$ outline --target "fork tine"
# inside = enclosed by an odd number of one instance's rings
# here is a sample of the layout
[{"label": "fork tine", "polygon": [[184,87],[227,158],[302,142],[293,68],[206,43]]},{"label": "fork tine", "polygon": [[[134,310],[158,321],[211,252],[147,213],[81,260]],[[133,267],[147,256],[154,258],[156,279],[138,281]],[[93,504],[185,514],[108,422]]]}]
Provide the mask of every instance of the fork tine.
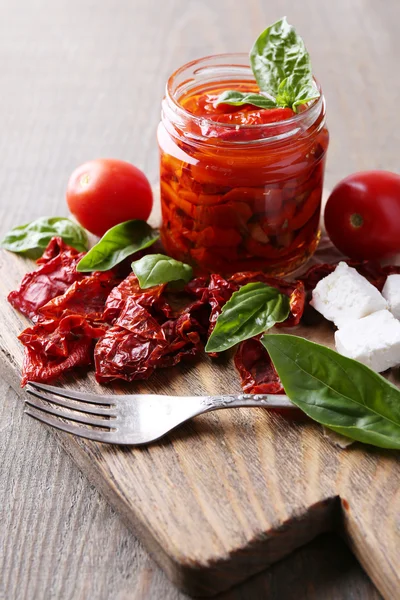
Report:
[{"label": "fork tine", "polygon": [[47,402],[50,402],[58,406],[62,406],[68,408],[68,409],[101,416],[117,417],[116,416],[115,412],[111,412],[113,407],[106,408],[100,407],[92,407],[86,403],[83,406],[63,399],[52,394],[49,394],[45,392],[40,392],[32,388],[27,387],[27,393]]},{"label": "fork tine", "polygon": [[114,443],[114,439],[109,439],[113,432],[99,431],[93,430],[71,425],[52,417],[48,416],[42,412],[37,413],[33,411],[28,407],[24,412],[31,417],[50,426],[80,437],[96,441],[107,443]]},{"label": "fork tine", "polygon": [[43,404],[35,398],[32,399],[28,398],[25,402],[29,405],[39,410],[53,415],[80,423],[102,427],[109,429],[111,429],[111,422],[107,420],[99,418],[91,417],[86,417],[80,414],[75,411],[70,413],[70,414],[65,411],[59,410],[49,405]]},{"label": "fork tine", "polygon": [[95,404],[104,405],[116,404],[118,396],[98,396],[94,394],[89,394],[52,386],[45,384],[34,382],[29,381],[27,384],[27,389],[31,388],[57,395],[67,398]]}]

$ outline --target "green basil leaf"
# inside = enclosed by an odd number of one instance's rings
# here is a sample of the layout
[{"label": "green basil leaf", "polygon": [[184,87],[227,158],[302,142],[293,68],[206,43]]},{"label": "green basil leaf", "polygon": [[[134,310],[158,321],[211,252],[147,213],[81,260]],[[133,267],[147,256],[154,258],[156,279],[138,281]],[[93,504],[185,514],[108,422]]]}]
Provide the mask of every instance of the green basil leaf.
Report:
[{"label": "green basil leaf", "polygon": [[278,105],[284,107],[288,106],[295,110],[298,105],[320,96],[319,92],[312,77],[311,61],[302,39],[284,17],[266,29],[256,41],[250,53],[250,60],[255,77],[261,91],[265,92],[276,99]]},{"label": "green basil leaf", "polygon": [[223,103],[231,105],[238,106],[246,104],[250,104],[260,108],[276,108],[277,106],[276,102],[271,98],[269,98],[260,94],[252,93],[242,93],[238,91],[232,90],[226,90],[221,94],[216,102],[216,105]]},{"label": "green basil leaf", "polygon": [[160,284],[164,283],[180,281],[188,282],[192,277],[193,272],[191,266],[161,254],[145,255],[139,260],[132,263],[132,269],[138,279],[140,287],[144,289]]},{"label": "green basil leaf", "polygon": [[319,97],[319,92],[314,83],[295,89],[291,88],[292,83],[287,79],[280,84],[278,94],[276,98],[277,105],[282,107],[289,106],[295,111],[298,105],[304,104]]},{"label": "green basil leaf", "polygon": [[117,225],[108,230],[95,246],[93,246],[77,265],[77,270],[81,272],[98,271],[105,271],[112,268],[134,253],[150,246],[159,238],[159,233],[144,221],[140,220],[130,220]]},{"label": "green basil leaf", "polygon": [[384,448],[400,449],[400,390],[384,378],[359,362],[341,355],[326,347],[292,335],[270,335],[264,335],[261,341],[269,353],[287,394],[291,400],[311,418],[338,433],[358,441]]},{"label": "green basil leaf", "polygon": [[275,288],[260,282],[246,284],[233,294],[229,301],[225,304],[205,347],[206,352],[220,352],[228,349],[242,341],[264,332],[277,323],[283,321],[288,317],[290,309],[288,296],[281,293]]},{"label": "green basil leaf", "polygon": [[10,251],[17,253],[24,253],[35,259],[42,255],[52,237],[61,237],[65,243],[79,251],[85,251],[88,247],[88,241],[86,233],[84,229],[76,223],[69,219],[64,217],[42,217],[29,223],[15,227],[7,233],[0,243],[0,246]]}]

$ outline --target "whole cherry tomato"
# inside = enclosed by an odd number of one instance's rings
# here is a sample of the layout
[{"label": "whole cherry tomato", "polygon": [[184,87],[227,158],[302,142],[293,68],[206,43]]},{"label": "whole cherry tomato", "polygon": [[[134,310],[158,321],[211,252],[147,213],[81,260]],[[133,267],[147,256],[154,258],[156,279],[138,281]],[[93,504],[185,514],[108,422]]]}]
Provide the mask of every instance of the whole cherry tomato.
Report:
[{"label": "whole cherry tomato", "polygon": [[70,177],[67,188],[67,202],[70,210],[80,224],[93,234],[101,236],[110,228],[122,222],[133,219],[147,220],[151,212],[153,201],[151,186],[144,173],[130,163],[114,159],[97,159],[83,164],[74,171]]},{"label": "whole cherry tomato", "polygon": [[333,190],[327,202],[325,210],[325,226],[330,239],[337,248],[346,255],[355,259],[379,259],[395,254],[400,251],[400,175],[391,172],[381,171],[368,171],[353,174],[342,180]]}]

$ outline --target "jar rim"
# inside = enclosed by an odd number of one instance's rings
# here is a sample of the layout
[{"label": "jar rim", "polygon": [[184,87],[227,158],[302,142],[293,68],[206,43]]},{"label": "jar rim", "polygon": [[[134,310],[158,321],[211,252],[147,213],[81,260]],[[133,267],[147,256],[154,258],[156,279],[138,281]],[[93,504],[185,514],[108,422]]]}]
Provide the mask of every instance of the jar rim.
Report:
[{"label": "jar rim", "polygon": [[[177,78],[187,70],[197,67],[197,71],[206,66],[208,62],[219,59],[223,60],[232,59],[232,63],[228,63],[220,66],[225,68],[229,66],[246,70],[247,72],[251,72],[251,68],[250,64],[234,64],[234,59],[248,59],[248,53],[240,52],[234,53],[220,53],[212,55],[208,55],[185,63],[171,74],[167,81],[165,95],[168,102],[173,106],[175,111],[182,117],[200,125],[205,124],[211,126],[217,124],[221,126],[222,124],[203,116],[198,116],[185,109],[176,98],[173,88]],[[295,127],[309,118],[313,114],[318,115],[324,104],[324,98],[321,87],[318,81],[313,77],[314,80],[320,93],[319,97],[310,103],[306,110],[296,113],[290,118],[270,123],[252,124],[247,124],[223,123],[223,127],[229,130],[240,128],[240,130],[264,131],[273,130],[280,125],[291,126]]]}]

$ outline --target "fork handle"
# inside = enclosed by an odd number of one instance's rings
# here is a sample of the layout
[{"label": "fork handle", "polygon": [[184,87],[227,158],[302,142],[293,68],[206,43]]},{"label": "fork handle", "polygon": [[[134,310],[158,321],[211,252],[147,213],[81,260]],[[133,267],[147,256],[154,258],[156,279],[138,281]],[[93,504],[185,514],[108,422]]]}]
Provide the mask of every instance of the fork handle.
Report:
[{"label": "fork handle", "polygon": [[287,409],[295,411],[299,410],[289,399],[286,395],[276,394],[241,394],[237,395],[230,395],[208,396],[203,397],[202,401],[204,412],[227,408],[244,407],[260,407],[272,409]]}]

